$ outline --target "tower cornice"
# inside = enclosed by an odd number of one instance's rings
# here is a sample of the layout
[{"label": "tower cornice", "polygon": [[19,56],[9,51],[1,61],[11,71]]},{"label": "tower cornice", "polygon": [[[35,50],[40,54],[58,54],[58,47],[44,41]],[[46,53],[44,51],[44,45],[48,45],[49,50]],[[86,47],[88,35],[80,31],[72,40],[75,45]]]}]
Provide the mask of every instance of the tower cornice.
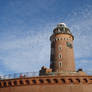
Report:
[{"label": "tower cornice", "polygon": [[70,35],[74,41],[74,36],[72,34],[66,33],[68,34],[64,33],[58,33],[54,34],[54,32],[50,37],[50,41],[52,41],[55,36],[61,34],[63,34]]}]

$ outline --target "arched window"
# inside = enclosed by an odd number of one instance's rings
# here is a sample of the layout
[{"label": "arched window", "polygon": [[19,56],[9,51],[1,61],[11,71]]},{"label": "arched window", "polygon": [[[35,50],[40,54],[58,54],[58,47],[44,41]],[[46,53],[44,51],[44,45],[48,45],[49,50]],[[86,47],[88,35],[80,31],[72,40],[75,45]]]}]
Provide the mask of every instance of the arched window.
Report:
[{"label": "arched window", "polygon": [[59,51],[63,50],[62,49],[62,45],[59,45],[58,48]]},{"label": "arched window", "polygon": [[62,54],[60,53],[58,57],[59,57],[60,60],[62,58]]},{"label": "arched window", "polygon": [[59,61],[59,68],[63,67],[62,66],[62,61]]},{"label": "arched window", "polygon": [[56,39],[61,40],[59,38]]}]

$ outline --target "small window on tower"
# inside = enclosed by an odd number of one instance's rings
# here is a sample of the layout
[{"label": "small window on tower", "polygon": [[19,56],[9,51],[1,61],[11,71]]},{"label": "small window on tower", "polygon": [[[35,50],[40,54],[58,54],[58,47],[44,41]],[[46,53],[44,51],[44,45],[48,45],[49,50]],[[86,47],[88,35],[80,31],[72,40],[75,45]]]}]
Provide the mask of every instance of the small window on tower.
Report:
[{"label": "small window on tower", "polygon": [[63,50],[62,49],[62,45],[59,45],[58,48],[59,51]]},{"label": "small window on tower", "polygon": [[60,60],[62,58],[62,54],[60,52],[59,57]]},{"label": "small window on tower", "polygon": [[62,63],[63,62],[59,61],[59,68],[62,67]]}]

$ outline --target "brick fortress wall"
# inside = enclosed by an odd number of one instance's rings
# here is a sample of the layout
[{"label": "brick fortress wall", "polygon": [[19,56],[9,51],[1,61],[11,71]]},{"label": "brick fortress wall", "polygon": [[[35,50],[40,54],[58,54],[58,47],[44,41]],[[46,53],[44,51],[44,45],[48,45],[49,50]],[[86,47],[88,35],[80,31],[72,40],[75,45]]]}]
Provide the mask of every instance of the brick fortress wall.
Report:
[{"label": "brick fortress wall", "polygon": [[92,76],[42,76],[38,77],[24,78],[13,79],[1,80],[0,81],[0,92],[91,92],[92,90]]}]

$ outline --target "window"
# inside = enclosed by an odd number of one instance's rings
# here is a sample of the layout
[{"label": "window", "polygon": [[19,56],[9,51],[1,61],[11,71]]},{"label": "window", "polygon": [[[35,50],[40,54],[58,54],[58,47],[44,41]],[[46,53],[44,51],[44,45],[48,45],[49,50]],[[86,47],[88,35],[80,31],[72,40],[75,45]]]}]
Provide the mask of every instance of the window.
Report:
[{"label": "window", "polygon": [[62,58],[62,54],[60,53],[58,57],[59,57],[60,60]]},{"label": "window", "polygon": [[59,68],[63,67],[62,66],[62,62],[60,60],[59,62]]},{"label": "window", "polygon": [[59,51],[62,50],[62,45],[59,45],[58,48]]},{"label": "window", "polygon": [[60,40],[59,37],[58,40]]}]

